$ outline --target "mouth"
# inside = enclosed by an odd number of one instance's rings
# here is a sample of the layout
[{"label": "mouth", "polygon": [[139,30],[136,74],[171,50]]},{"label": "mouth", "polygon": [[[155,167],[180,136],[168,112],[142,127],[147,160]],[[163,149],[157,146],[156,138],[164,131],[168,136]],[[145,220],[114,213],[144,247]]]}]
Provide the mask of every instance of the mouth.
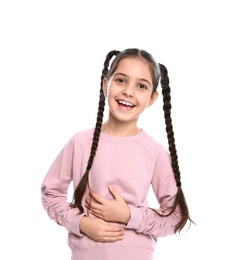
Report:
[{"label": "mouth", "polygon": [[134,105],[130,102],[123,100],[117,100],[118,104],[122,106],[131,107],[135,107],[135,105]]},{"label": "mouth", "polygon": [[123,100],[117,100],[117,102],[120,108],[125,110],[129,110],[135,107],[135,105],[130,102]]}]

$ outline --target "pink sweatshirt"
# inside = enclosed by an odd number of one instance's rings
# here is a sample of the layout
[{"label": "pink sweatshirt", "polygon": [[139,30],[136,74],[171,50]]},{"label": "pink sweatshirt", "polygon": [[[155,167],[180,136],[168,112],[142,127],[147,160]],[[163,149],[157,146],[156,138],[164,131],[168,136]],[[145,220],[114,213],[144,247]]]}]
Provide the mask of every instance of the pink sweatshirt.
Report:
[{"label": "pink sweatshirt", "polygon": [[123,225],[125,229],[125,233],[122,240],[117,242],[107,243],[96,242],[80,232],[79,227],[79,221],[87,212],[80,214],[78,208],[71,208],[67,198],[68,187],[72,181],[75,190],[87,166],[94,128],[78,133],[72,137],[59,154],[53,163],[43,181],[41,189],[42,195],[42,203],[50,218],[68,230],[68,244],[71,249],[72,255],[71,260],[147,260],[154,259],[154,251],[158,237],[174,234],[175,225],[179,222],[181,216],[178,208],[170,217],[161,217],[148,207],[147,198],[147,194],[151,184],[160,206],[156,211],[161,212],[172,205],[177,189],[173,172],[171,166],[170,157],[166,149],[142,130],[139,134],[127,137],[113,137],[101,132],[98,149],[90,173],[90,187],[98,194],[107,199],[114,199],[107,188],[109,184],[113,185],[130,207],[131,217],[127,225]]}]

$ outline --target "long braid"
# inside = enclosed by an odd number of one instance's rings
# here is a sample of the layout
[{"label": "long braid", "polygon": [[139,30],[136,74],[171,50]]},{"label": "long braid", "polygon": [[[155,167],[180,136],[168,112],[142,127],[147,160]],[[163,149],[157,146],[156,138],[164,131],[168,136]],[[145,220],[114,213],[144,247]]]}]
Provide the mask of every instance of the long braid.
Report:
[{"label": "long braid", "polygon": [[100,86],[98,111],[96,121],[95,129],[94,131],[92,143],[91,150],[86,170],[73,195],[73,200],[71,204],[71,207],[78,207],[81,213],[85,212],[84,211],[82,204],[82,199],[86,190],[89,180],[89,173],[92,166],[97,149],[100,135],[102,126],[104,110],[105,106],[105,97],[102,86],[103,84],[103,80],[106,76],[108,72],[108,68],[111,58],[119,53],[119,51],[112,51],[107,54],[104,64],[104,67],[102,71]]},{"label": "long braid", "polygon": [[89,171],[91,169],[92,165],[96,152],[98,145],[100,135],[102,126],[104,109],[105,107],[105,97],[102,86],[103,84],[103,80],[106,76],[108,72],[109,63],[112,57],[120,52],[116,51],[112,51],[107,54],[104,64],[104,67],[102,71],[100,86],[99,103],[97,116],[95,129],[93,137],[93,141],[92,143],[90,156],[88,162],[87,169],[85,170]]},{"label": "long braid", "polygon": [[176,148],[173,128],[172,124],[171,113],[171,96],[170,94],[171,90],[169,84],[169,80],[167,68],[163,65],[159,64],[161,80],[162,92],[163,96],[163,100],[164,106],[163,104],[164,115],[166,127],[167,136],[168,140],[169,150],[171,157],[171,162],[173,171],[175,176],[176,184],[178,188],[174,204],[169,215],[172,214],[178,204],[180,205],[181,213],[182,213],[182,217],[181,221],[177,224],[175,231],[179,230],[180,231],[185,225],[188,219],[192,222],[193,222],[190,218],[187,204],[181,186],[181,179],[178,161],[177,151]]},{"label": "long braid", "polygon": [[180,172],[178,162],[177,150],[176,149],[174,134],[172,122],[171,113],[171,96],[170,94],[171,90],[169,84],[168,72],[165,66],[161,64],[159,64],[161,75],[161,84],[162,88],[163,100],[164,105],[163,106],[165,122],[169,148],[170,154],[171,154],[172,166],[175,176],[177,186],[180,187],[181,185],[180,176]]},{"label": "long braid", "polygon": [[97,116],[94,134],[92,143],[90,156],[88,161],[88,165],[87,166],[86,171],[89,171],[91,169],[92,165],[96,152],[98,145],[100,135],[102,126],[104,109],[105,107],[105,97],[102,86],[103,82],[103,80],[106,76],[108,72],[108,69],[109,63],[112,57],[118,53],[117,51],[112,51],[107,54],[104,64],[104,67],[102,71],[100,86],[99,99],[99,103]]}]

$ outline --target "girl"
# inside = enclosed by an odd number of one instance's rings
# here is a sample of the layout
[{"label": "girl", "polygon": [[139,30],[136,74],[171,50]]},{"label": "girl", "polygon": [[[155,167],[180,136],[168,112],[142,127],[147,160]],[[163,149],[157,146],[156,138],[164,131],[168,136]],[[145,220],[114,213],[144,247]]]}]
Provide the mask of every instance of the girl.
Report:
[{"label": "girl", "polygon": [[[50,217],[68,230],[68,243],[72,253],[71,260],[139,260],[148,260],[153,259],[157,238],[180,232],[187,222],[191,222],[186,202],[181,187],[180,173],[178,163],[170,110],[171,110],[169,80],[166,67],[161,64],[157,64],[151,55],[147,51],[136,49],[127,49],[121,52],[113,50],[107,54],[102,72],[98,113],[95,127],[75,134],[65,146],[53,163],[42,183],[42,204]],[[157,87],[160,79],[164,103],[163,107],[169,147],[169,152],[153,138],[137,125],[139,117],[145,109],[153,104],[158,96]],[[151,184],[159,204],[158,208],[149,208],[147,201],[147,194]],[[72,203],[67,202],[68,186],[73,181],[74,192]],[[107,99],[109,112],[107,121],[103,123],[104,106]],[[115,57],[109,69],[110,60],[115,56]]]}]

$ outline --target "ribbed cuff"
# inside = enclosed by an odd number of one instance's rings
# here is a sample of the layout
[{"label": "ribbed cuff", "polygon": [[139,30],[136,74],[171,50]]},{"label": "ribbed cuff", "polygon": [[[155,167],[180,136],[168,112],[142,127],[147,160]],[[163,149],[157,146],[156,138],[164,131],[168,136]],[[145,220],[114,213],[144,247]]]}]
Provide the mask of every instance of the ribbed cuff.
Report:
[{"label": "ribbed cuff", "polygon": [[129,206],[131,217],[128,223],[125,227],[127,229],[131,229],[138,230],[143,220],[143,218],[142,209],[140,207],[130,206]]},{"label": "ribbed cuff", "polygon": [[85,215],[85,213],[81,213],[83,214],[78,214],[74,216],[73,217],[71,222],[69,226],[69,231],[80,237],[84,236],[84,234],[80,232],[79,225],[80,221]]}]

